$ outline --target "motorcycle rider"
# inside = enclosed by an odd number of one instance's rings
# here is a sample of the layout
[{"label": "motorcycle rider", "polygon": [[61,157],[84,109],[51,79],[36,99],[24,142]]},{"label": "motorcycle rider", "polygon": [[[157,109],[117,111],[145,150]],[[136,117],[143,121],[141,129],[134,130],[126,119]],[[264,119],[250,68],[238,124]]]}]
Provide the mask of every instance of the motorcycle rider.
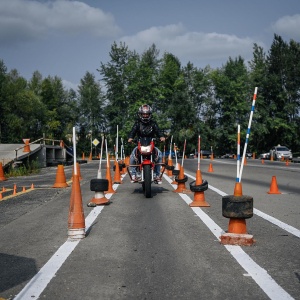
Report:
[{"label": "motorcycle rider", "polygon": [[[144,104],[139,108],[138,113],[138,120],[134,124],[128,137],[128,141],[129,143],[133,142],[134,137],[137,135],[138,138],[150,138],[159,137],[160,141],[164,143],[165,139],[159,128],[157,123],[152,119],[152,108],[148,104]],[[160,184],[161,180],[159,179],[160,171],[160,165],[155,164],[154,173],[154,180]],[[136,152],[138,147],[135,147],[130,156],[130,164],[132,165],[136,163],[137,159]],[[157,154],[157,162],[160,163],[162,162],[162,154],[160,150],[155,146],[155,150]],[[131,176],[134,182],[136,179],[136,168],[131,166]]]}]

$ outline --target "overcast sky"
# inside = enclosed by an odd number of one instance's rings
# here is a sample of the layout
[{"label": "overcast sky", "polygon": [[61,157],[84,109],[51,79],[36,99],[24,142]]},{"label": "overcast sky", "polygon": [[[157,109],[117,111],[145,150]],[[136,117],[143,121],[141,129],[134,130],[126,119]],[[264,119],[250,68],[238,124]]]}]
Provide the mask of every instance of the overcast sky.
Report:
[{"label": "overcast sky", "polygon": [[9,71],[14,68],[18,70],[21,76],[30,79],[34,71],[38,69],[44,77],[57,75],[62,79],[66,87],[75,87],[88,70],[95,75],[97,80],[101,78],[96,69],[100,67],[100,62],[106,63],[109,59],[109,53],[113,42],[124,41],[130,50],[135,50],[140,54],[154,43],[159,50],[161,55],[166,51],[176,55],[184,66],[189,61],[201,68],[209,65],[214,68],[221,67],[230,57],[234,58],[240,55],[247,61],[252,59],[253,44],[256,43],[262,46],[267,53],[274,37],[274,33],[278,34],[287,42],[293,39],[300,43],[300,0],[159,0],[83,0],[79,1],[63,0],[0,0],[0,57],[4,62]]}]

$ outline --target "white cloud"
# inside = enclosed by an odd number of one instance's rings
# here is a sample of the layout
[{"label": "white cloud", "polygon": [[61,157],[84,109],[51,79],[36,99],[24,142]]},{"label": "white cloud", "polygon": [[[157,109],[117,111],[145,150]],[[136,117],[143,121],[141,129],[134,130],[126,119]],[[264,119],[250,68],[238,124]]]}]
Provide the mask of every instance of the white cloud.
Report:
[{"label": "white cloud", "polygon": [[63,86],[67,89],[69,90],[70,89],[74,89],[72,90],[77,91],[78,87],[78,84],[75,84],[69,81],[63,79],[62,82]]},{"label": "white cloud", "polygon": [[94,8],[84,3],[79,1],[57,0],[53,1],[41,2],[34,0],[15,0],[3,1],[0,1],[0,42],[3,44],[9,44],[21,41],[38,39],[50,33],[76,35],[81,33],[88,34],[98,37],[105,37],[116,36],[120,30],[116,24],[114,18],[111,14],[103,12],[102,9]]},{"label": "white cloud", "polygon": [[152,27],[146,30],[140,32],[132,36],[123,36],[120,40],[124,42],[130,49],[134,49],[138,52],[143,52],[154,43],[159,50],[169,52],[177,56],[180,60],[193,62],[196,60],[200,61],[211,60],[227,60],[230,55],[233,58],[241,55],[246,60],[251,58],[253,47],[255,41],[248,37],[244,38],[240,38],[234,35],[215,33],[192,32],[188,32],[181,23],[174,25],[170,25],[163,27]]},{"label": "white cloud", "polygon": [[272,25],[272,30],[273,28],[274,32],[280,35],[286,35],[291,38],[294,39],[299,39],[300,37],[300,29],[299,31],[300,25],[300,14],[295,14],[297,15],[289,16],[285,16],[279,19]]}]

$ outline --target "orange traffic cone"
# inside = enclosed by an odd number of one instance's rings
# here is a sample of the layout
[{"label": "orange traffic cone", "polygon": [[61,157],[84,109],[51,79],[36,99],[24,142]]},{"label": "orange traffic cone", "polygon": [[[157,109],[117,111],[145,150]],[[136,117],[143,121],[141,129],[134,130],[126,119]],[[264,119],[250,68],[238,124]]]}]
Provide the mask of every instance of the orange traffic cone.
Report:
[{"label": "orange traffic cone", "polygon": [[264,164],[264,159],[261,159],[261,163]]},{"label": "orange traffic cone", "polygon": [[244,166],[247,165],[247,160],[245,156],[244,162]]},{"label": "orange traffic cone", "polygon": [[6,188],[4,187],[2,187],[2,192],[6,192]]},{"label": "orange traffic cone", "polygon": [[66,180],[64,169],[64,166],[62,165],[58,165],[57,169],[56,180],[53,186],[51,187],[56,188],[63,188],[68,187],[68,183],[67,185]]},{"label": "orange traffic cone", "polygon": [[289,161],[287,159],[285,165],[288,166],[289,166]]},{"label": "orange traffic cone", "polygon": [[[207,207],[211,206],[205,201],[205,198],[204,191],[195,191],[194,194],[194,198],[193,202],[188,205],[191,207]],[[195,187],[198,186],[202,185],[203,183],[201,172],[200,170],[197,170],[196,173]],[[191,188],[192,190],[192,187]]]},{"label": "orange traffic cone", "polygon": [[211,162],[209,165],[208,173],[209,172],[214,172],[213,167]]},{"label": "orange traffic cone", "polygon": [[4,174],[2,162],[0,162],[0,181],[6,181],[7,179]]},{"label": "orange traffic cone", "polygon": [[[253,235],[247,234],[246,221],[245,217],[233,217],[236,213],[240,213],[243,211],[250,214],[249,210],[252,202],[252,210],[253,208],[253,198],[249,196],[243,196],[242,191],[242,186],[241,182],[236,182],[234,190],[234,195],[224,196],[222,199],[223,215],[229,219],[228,231],[220,237],[222,244],[227,245],[241,245],[248,246],[253,245],[254,242]],[[252,217],[249,214],[248,217]]]},{"label": "orange traffic cone", "polygon": [[170,178],[171,177],[173,176],[172,171],[173,162],[172,161],[171,155],[169,155],[167,166],[168,164],[169,168],[168,170],[167,168],[167,174]]},{"label": "orange traffic cone", "polygon": [[236,182],[235,185],[234,192],[234,196],[241,196],[243,195],[242,188],[242,183],[240,182]]},{"label": "orange traffic cone", "polygon": [[34,184],[32,182],[31,189],[34,189]]},{"label": "orange traffic cone", "polygon": [[121,181],[120,171],[119,164],[115,159],[115,167],[114,182],[115,184],[119,184],[123,183]]},{"label": "orange traffic cone", "polygon": [[0,194],[0,200],[2,200],[3,199],[2,192]]},{"label": "orange traffic cone", "polygon": [[23,192],[27,191],[26,190],[25,186],[23,186],[22,191]]},{"label": "orange traffic cone", "polygon": [[[172,170],[172,175],[174,172],[175,177],[177,175],[179,175],[181,165],[180,167],[180,163],[177,163],[173,171]],[[174,179],[171,184],[176,184],[177,186],[178,182],[174,181],[176,180]]]},{"label": "orange traffic cone", "polygon": [[87,160],[91,161],[92,159],[92,152],[90,152],[89,159]]},{"label": "orange traffic cone", "polygon": [[126,170],[125,163],[124,164],[123,160],[121,160],[120,163],[119,167],[121,164],[122,167],[120,171],[121,176],[122,175],[126,174]]},{"label": "orange traffic cone", "polygon": [[85,237],[85,220],[82,202],[81,188],[80,187],[79,176],[74,174],[73,177],[72,191],[71,194],[69,211],[68,224],[68,237],[71,239],[81,239]]},{"label": "orange traffic cone", "polygon": [[13,195],[16,195],[17,193],[17,188],[16,184],[14,184],[13,191]]},{"label": "orange traffic cone", "polygon": [[25,144],[23,151],[24,152],[30,152],[30,147],[29,143],[30,139],[23,139],[23,140]]},{"label": "orange traffic cone", "polygon": [[[78,175],[80,182],[82,179],[80,168],[80,165],[77,161],[76,163],[77,175]],[[74,172],[74,165],[73,167],[72,176],[71,180],[73,180]]]},{"label": "orange traffic cone", "polygon": [[113,189],[112,185],[112,181],[110,169],[110,164],[109,155],[108,153],[108,158],[106,173],[106,178],[108,181],[108,190],[103,193],[115,193],[117,192]]},{"label": "orange traffic cone", "polygon": [[86,153],[82,152],[82,160],[85,160],[85,154]]},{"label": "orange traffic cone", "polygon": [[270,194],[281,194],[281,193],[278,188],[276,177],[277,176],[272,176],[272,179],[269,192],[267,193]]},{"label": "orange traffic cone", "polygon": [[187,177],[184,173],[184,169],[182,165],[180,168],[179,174],[175,179],[178,183],[177,189],[172,192],[181,193],[187,193],[191,192],[190,190],[185,187],[185,182],[187,181]]},{"label": "orange traffic cone", "polygon": [[[95,195],[90,201],[88,204],[89,207],[92,207],[98,205],[105,205],[110,204],[110,201],[105,197],[104,192],[104,191],[97,190],[96,192],[95,190]],[[102,179],[101,171],[98,171],[97,178],[98,179]]]},{"label": "orange traffic cone", "polygon": [[[228,228],[228,233],[242,234],[246,234],[247,232],[246,225],[246,221],[245,219],[231,218],[230,217]],[[240,182],[236,182],[235,185],[234,192],[234,197],[243,196],[242,187],[242,183]]]}]

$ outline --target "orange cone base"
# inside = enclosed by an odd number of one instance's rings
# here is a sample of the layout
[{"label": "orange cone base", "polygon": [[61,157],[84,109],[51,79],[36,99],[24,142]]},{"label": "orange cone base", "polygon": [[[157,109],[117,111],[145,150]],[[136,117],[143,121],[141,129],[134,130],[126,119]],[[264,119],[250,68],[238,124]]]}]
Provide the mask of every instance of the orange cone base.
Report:
[{"label": "orange cone base", "polygon": [[220,238],[221,238],[221,244],[226,245],[231,245],[246,246],[250,246],[254,244],[255,242],[254,238],[253,240],[253,235],[245,234],[228,233],[224,233]]},{"label": "orange cone base", "polygon": [[228,228],[228,233],[245,234],[247,234],[246,221],[245,219],[235,218],[230,218]]},{"label": "orange cone base", "polygon": [[185,187],[185,183],[178,183],[178,185],[177,189],[172,192],[181,193],[192,193],[190,190]]},{"label": "orange cone base", "polygon": [[112,188],[109,188],[108,190],[104,192],[104,194],[108,194],[110,193],[113,194],[117,192]]},{"label": "orange cone base", "polygon": [[205,201],[205,197],[204,192],[195,192],[194,195],[194,201],[188,205],[191,207],[210,207],[210,205]]},{"label": "orange cone base", "polygon": [[8,179],[5,177],[0,177],[0,181],[6,181]]},{"label": "orange cone base", "polygon": [[270,194],[283,194],[278,190],[276,191],[270,191],[266,193]]},{"label": "orange cone base", "polygon": [[71,229],[69,227],[68,232],[68,238],[72,240],[74,240],[83,239],[85,236],[85,228]]},{"label": "orange cone base", "polygon": [[96,191],[95,195],[96,196],[92,198],[88,204],[89,207],[92,207],[98,205],[105,205],[110,204],[110,201],[105,197],[104,197],[103,193],[97,193]]},{"label": "orange cone base", "polygon": [[56,183],[51,187],[56,188],[64,188],[70,186],[66,183]]}]

